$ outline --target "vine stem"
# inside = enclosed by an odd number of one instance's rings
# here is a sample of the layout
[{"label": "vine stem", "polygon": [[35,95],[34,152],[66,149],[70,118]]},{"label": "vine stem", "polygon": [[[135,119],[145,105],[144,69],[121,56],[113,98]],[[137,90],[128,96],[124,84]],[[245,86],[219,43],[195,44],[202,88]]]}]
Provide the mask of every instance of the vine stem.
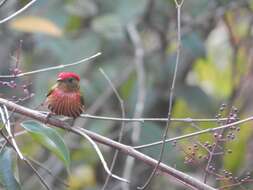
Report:
[{"label": "vine stem", "polygon": [[141,190],[142,190],[146,189],[151,182],[153,178],[155,175],[160,163],[161,163],[163,157],[166,141],[167,135],[171,121],[172,107],[174,92],[176,82],[177,74],[178,67],[180,62],[181,46],[181,8],[184,2],[184,0],[181,0],[180,4],[177,0],[175,0],[175,2],[177,10],[177,45],[176,60],[175,67],[174,69],[172,82],[170,90],[169,101],[169,106],[168,111],[166,124],[164,132],[163,132],[161,149],[160,151],[157,165],[156,165],[151,174],[146,181],[143,186],[137,188]]}]

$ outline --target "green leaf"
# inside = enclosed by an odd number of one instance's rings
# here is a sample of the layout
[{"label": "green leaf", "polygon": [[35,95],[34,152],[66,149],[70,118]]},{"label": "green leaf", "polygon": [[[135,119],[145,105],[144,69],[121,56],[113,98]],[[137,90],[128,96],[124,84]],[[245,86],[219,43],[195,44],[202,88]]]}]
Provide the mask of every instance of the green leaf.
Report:
[{"label": "green leaf", "polygon": [[9,190],[20,190],[21,188],[18,182],[15,178],[12,169],[12,162],[11,153],[11,149],[4,149],[0,154],[0,182],[4,187],[4,189]]},{"label": "green leaf", "polygon": [[136,76],[137,75],[131,74],[129,78],[122,84],[120,88],[120,92],[122,96],[123,99],[128,99],[132,93],[135,86],[134,87],[136,80]]},{"label": "green leaf", "polygon": [[70,156],[69,151],[60,135],[55,129],[47,127],[47,126],[41,123],[34,121],[31,120],[21,123],[21,126],[27,130],[36,141],[44,146],[54,153],[60,160],[62,160],[67,169],[69,168],[70,160]]},{"label": "green leaf", "polygon": [[[216,65],[218,64],[214,64],[214,60],[213,62],[210,57],[206,59],[198,59],[194,65],[194,70],[196,78],[196,85],[200,86],[201,89],[206,93],[211,96],[218,100],[228,98],[230,95],[232,90],[231,79],[232,79],[231,74],[231,70],[230,65],[222,64]],[[221,56],[220,59],[222,59]]]}]

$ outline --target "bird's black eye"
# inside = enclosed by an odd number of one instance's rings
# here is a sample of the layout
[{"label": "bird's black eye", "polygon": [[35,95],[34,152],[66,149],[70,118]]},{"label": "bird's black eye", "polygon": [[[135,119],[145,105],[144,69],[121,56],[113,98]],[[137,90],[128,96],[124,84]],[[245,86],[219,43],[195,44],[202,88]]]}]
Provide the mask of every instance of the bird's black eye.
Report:
[{"label": "bird's black eye", "polygon": [[73,82],[73,78],[69,78],[68,80],[69,82]]}]

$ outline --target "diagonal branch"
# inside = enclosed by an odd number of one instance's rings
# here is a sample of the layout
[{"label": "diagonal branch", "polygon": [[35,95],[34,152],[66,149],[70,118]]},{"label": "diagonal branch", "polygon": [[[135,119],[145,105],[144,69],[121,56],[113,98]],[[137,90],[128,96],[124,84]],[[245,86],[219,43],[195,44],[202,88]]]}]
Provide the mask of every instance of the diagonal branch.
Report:
[{"label": "diagonal branch", "polygon": [[20,73],[15,75],[0,75],[0,78],[14,78],[26,76],[33,74],[44,72],[48,71],[61,69],[72,66],[77,65],[81,63],[89,61],[101,55],[101,53],[99,52],[87,58],[82,59],[78,61],[68,64],[63,65],[59,65],[51,67],[49,67],[45,68],[32,71]]},{"label": "diagonal branch", "polygon": [[[47,123],[58,128],[60,128],[76,134],[82,136],[81,131],[86,134],[95,141],[114,148],[145,163],[150,166],[153,167],[157,166],[158,161],[134,149],[133,147],[122,144],[100,135],[80,127],[71,128],[67,123],[58,119],[53,118],[49,118],[44,114],[38,111],[34,110],[24,107],[2,98],[0,98],[0,104],[4,104],[8,109],[13,110],[17,113],[34,119],[41,122]],[[173,168],[163,163],[160,163],[157,169],[162,172],[172,176],[180,182],[188,186],[195,187],[196,189],[215,190],[215,188],[205,184],[197,179],[191,176]]]},{"label": "diagonal branch", "polygon": [[[47,190],[51,190],[51,189],[46,182],[38,172],[29,161],[26,157],[23,157],[22,160],[23,161],[30,167],[39,179],[40,181]],[[13,148],[16,153],[17,151],[14,145],[13,144],[3,132],[4,131],[0,130],[0,133],[9,145]],[[18,152],[17,154],[19,155]]]},{"label": "diagonal branch", "polygon": [[2,121],[9,136],[11,140],[13,147],[17,153],[20,159],[23,160],[24,160],[24,157],[17,145],[17,144],[12,134],[10,123],[10,122],[9,118],[10,119],[8,111],[5,105],[3,105],[3,110],[0,106],[0,113]]},{"label": "diagonal branch", "polygon": [[175,67],[174,69],[172,82],[170,90],[169,101],[169,105],[167,117],[168,119],[166,123],[165,129],[163,133],[162,140],[161,150],[159,155],[158,162],[156,166],[153,170],[151,174],[148,178],[144,185],[137,188],[142,190],[145,189],[149,185],[154,176],[155,175],[160,163],[161,163],[163,157],[167,135],[171,121],[172,107],[173,100],[174,94],[174,90],[177,76],[177,72],[180,61],[181,47],[181,8],[184,2],[184,0],[181,0],[180,3],[176,0],[175,1],[175,2],[177,10],[177,45],[176,60]]},{"label": "diagonal branch", "polygon": [[27,159],[32,162],[39,167],[46,171],[49,175],[53,177],[60,183],[64,185],[64,186],[69,188],[70,186],[69,184],[64,181],[64,180],[57,176],[53,174],[53,172],[49,169],[43,165],[43,164],[36,160],[30,157],[27,158]]},{"label": "diagonal branch", "polygon": [[[149,122],[167,122],[168,120],[168,118],[122,118],[114,117],[102,116],[87,114],[81,114],[80,118],[81,117],[91,119],[103,120],[116,121],[136,122],[142,122],[140,123]],[[171,118],[170,121],[177,122],[183,122],[187,123],[198,122],[217,122],[217,119],[209,118]],[[228,119],[226,118],[220,118],[219,121],[225,121]]]},{"label": "diagonal branch", "polygon": [[97,145],[91,138],[91,137],[84,132],[83,132],[82,128],[76,127],[72,127],[70,131],[75,132],[75,133],[80,135],[81,136],[82,136],[90,142],[92,146],[95,150],[98,155],[103,166],[105,170],[108,174],[110,176],[120,181],[122,181],[128,183],[129,183],[129,181],[117,176],[117,175],[112,174],[106,163],[106,162],[100,150]]},{"label": "diagonal branch", "polygon": [[[4,23],[10,20],[16,16],[24,11],[37,1],[38,0],[33,0],[31,1],[23,7],[9,16],[0,20],[0,24]],[[4,2],[5,4],[4,0],[2,3],[1,1],[1,4],[2,6]]]},{"label": "diagonal branch", "polygon": [[8,0],[2,0],[0,3],[0,8],[5,4]]},{"label": "diagonal branch", "polygon": [[[188,138],[195,136],[201,135],[202,134],[214,132],[222,129],[229,128],[229,127],[237,125],[251,121],[253,121],[253,116],[246,118],[235,122],[224,125],[218,127],[205,129],[203,130],[191,133],[176,137],[167,139],[165,141],[166,143],[180,140]],[[132,148],[137,149],[147,148],[153,146],[158,145],[163,143],[163,141],[157,141],[152,143],[136,146]]]}]

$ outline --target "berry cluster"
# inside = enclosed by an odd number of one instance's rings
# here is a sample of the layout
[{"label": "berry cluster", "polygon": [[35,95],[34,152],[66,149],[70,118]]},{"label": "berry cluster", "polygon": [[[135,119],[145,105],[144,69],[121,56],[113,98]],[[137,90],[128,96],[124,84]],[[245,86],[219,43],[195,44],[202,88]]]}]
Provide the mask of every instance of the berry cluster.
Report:
[{"label": "berry cluster", "polygon": [[[232,125],[232,126],[222,129],[215,131],[209,141],[202,142],[197,139],[193,139],[196,141],[192,144],[188,145],[186,149],[179,145],[176,141],[171,144],[175,147],[179,147],[183,151],[185,155],[184,159],[184,163],[191,166],[196,165],[201,166],[204,172],[204,182],[206,183],[208,178],[212,176],[216,181],[221,181],[227,186],[223,186],[218,189],[225,189],[229,187],[235,188],[245,183],[253,182],[253,180],[249,171],[242,177],[236,177],[230,172],[226,170],[220,168],[222,159],[225,154],[232,154],[232,150],[227,148],[226,147],[226,143],[236,140],[237,134],[240,130],[240,126],[236,125]],[[239,120],[238,111],[239,110],[235,107],[230,108],[232,109],[228,109],[226,104],[222,104],[216,117],[217,121],[217,125],[220,126],[230,124],[235,122]]]},{"label": "berry cluster", "polygon": [[18,80],[18,74],[22,73],[22,71],[19,67],[20,59],[20,54],[22,46],[22,42],[21,40],[18,49],[17,47],[16,54],[16,58],[15,56],[16,63],[14,67],[15,68],[10,68],[9,70],[11,74],[12,75],[11,80],[7,81],[0,81],[0,85],[13,89],[21,91],[23,91],[19,94],[23,94],[22,97],[12,96],[13,97],[9,100],[16,102],[21,102],[30,99],[34,94],[30,92],[29,87],[31,84],[32,83],[26,84],[23,83],[25,82],[21,82],[21,84]]}]

